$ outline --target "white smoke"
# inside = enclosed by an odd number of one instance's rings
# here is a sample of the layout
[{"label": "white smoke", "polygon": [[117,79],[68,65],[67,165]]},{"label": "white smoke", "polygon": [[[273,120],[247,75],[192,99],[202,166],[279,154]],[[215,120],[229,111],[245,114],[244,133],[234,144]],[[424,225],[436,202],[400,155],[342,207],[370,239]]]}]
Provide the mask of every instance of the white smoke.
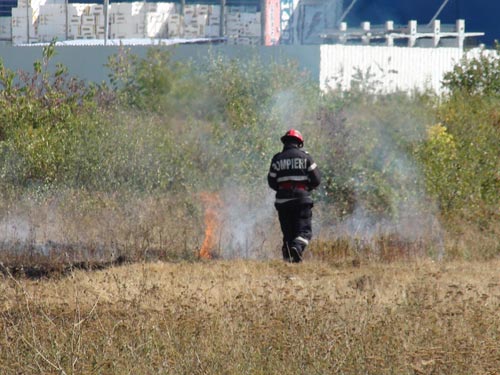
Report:
[{"label": "white smoke", "polygon": [[[354,112],[346,111],[347,126],[358,123],[360,118],[364,120],[365,132],[355,125],[350,141],[359,149],[366,153],[357,160],[357,155],[353,155],[352,163],[359,166],[359,174],[351,176],[352,186],[355,203],[351,214],[337,220],[327,220],[316,222],[314,228],[316,233],[321,233],[323,237],[347,239],[352,242],[354,248],[369,249],[375,254],[379,251],[385,239],[394,239],[403,243],[416,252],[421,251],[440,259],[444,258],[444,231],[438,220],[438,210],[426,194],[423,184],[424,179],[416,163],[407,154],[401,145],[404,141],[410,144],[421,138],[421,124],[415,123],[403,116],[399,123],[383,123],[374,119],[370,120],[372,116],[362,111]],[[385,201],[380,205],[389,209],[385,212],[380,212],[371,205],[376,192],[369,190],[381,188]],[[404,125],[408,127],[401,131]]]},{"label": "white smoke", "polygon": [[27,242],[35,240],[36,233],[34,225],[24,217],[15,217],[9,217],[3,218],[0,222],[0,242],[7,242],[16,241]]},{"label": "white smoke", "polygon": [[249,259],[256,259],[272,257],[273,244],[273,238],[279,234],[276,229],[272,227],[276,214],[274,207],[274,193],[263,184],[263,188],[267,190],[251,197],[248,196],[248,192],[236,187],[226,188],[221,194],[221,198],[223,202],[220,214],[221,227],[220,240],[220,255],[226,259],[242,258]]}]

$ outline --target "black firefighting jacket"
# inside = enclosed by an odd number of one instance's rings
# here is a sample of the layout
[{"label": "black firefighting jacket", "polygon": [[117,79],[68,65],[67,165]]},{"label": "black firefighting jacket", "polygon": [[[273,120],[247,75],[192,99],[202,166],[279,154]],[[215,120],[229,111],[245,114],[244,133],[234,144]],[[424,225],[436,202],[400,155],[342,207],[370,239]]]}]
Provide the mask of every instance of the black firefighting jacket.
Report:
[{"label": "black firefighting jacket", "polygon": [[272,159],[268,175],[268,183],[271,188],[276,191],[276,199],[275,204],[278,205],[293,201],[297,203],[313,203],[309,192],[314,189],[320,184],[321,180],[319,169],[310,155],[295,144],[286,144],[281,152],[276,154]]}]

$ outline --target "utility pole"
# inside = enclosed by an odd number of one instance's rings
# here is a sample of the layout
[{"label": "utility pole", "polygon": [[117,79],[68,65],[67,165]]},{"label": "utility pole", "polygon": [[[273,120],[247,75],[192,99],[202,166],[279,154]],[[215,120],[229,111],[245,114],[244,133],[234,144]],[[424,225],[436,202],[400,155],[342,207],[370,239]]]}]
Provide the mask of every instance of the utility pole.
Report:
[{"label": "utility pole", "polygon": [[224,24],[225,26],[225,14],[226,0],[220,0],[220,16],[219,35],[221,38],[224,37],[225,29]]},{"label": "utility pole", "polygon": [[179,33],[179,37],[184,38],[185,34],[185,10],[186,4],[185,0],[180,0],[180,18]]},{"label": "utility pole", "polygon": [[109,0],[104,0],[104,43],[105,47],[107,45],[108,35],[109,29],[108,31],[109,25]]},{"label": "utility pole", "polygon": [[267,4],[266,0],[262,0],[260,1],[261,21],[261,45],[266,45],[266,35],[268,30],[267,29],[267,23],[268,17],[267,13],[268,9],[267,8]]},{"label": "utility pole", "polygon": [[27,42],[29,45],[30,41],[30,14],[31,4],[31,0],[27,2],[26,12],[27,30]]},{"label": "utility pole", "polygon": [[68,6],[68,0],[65,0],[65,40],[68,40],[69,32],[69,23]]},{"label": "utility pole", "polygon": [[148,15],[147,8],[147,4],[146,0],[143,0],[144,19],[144,25],[143,34],[143,38],[145,38],[147,37],[148,29],[147,31],[148,20],[147,13]]}]

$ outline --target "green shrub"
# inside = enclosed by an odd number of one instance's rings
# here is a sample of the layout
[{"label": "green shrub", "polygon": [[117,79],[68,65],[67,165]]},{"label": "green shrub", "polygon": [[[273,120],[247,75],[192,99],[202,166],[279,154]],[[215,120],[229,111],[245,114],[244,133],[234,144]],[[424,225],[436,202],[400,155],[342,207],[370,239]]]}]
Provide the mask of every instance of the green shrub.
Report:
[{"label": "green shrub", "polygon": [[110,57],[106,66],[110,70],[109,77],[111,85],[121,104],[140,111],[160,113],[172,115],[189,108],[190,101],[194,101],[199,85],[189,63],[174,62],[171,57],[171,51],[160,47],[153,47],[148,49],[146,57],[141,58],[131,53],[130,49],[123,48],[116,54]]},{"label": "green shrub", "polygon": [[478,55],[469,56],[465,55],[459,63],[449,72],[445,74],[443,81],[443,85],[453,95],[460,93],[470,96],[498,97],[500,94],[500,60],[499,56],[500,50],[500,44],[496,43],[496,50],[481,50]]},{"label": "green shrub", "polygon": [[[477,57],[465,58],[450,72],[445,76],[444,85],[448,92],[438,109],[438,121],[446,131],[446,137],[442,134],[438,143],[435,135],[428,138],[421,150],[420,157],[426,171],[429,190],[440,201],[443,212],[455,214],[459,212],[468,217],[490,217],[497,209],[500,187],[500,134],[499,130],[500,118],[499,112],[500,98],[500,58],[497,51],[484,51]],[[442,144],[444,139],[448,140],[447,144]]]},{"label": "green shrub", "polygon": [[423,171],[428,191],[436,200],[442,210],[448,210],[454,205],[457,198],[456,191],[456,177],[457,147],[454,137],[448,133],[447,128],[440,124],[428,127],[427,138],[420,147],[417,152],[423,165]]},{"label": "green shrub", "polygon": [[41,61],[35,61],[33,73],[21,72],[17,75],[0,64],[0,143],[0,157],[3,161],[1,172],[3,182],[9,181],[17,184],[40,183],[52,183],[66,179],[66,173],[79,162],[74,159],[76,150],[81,147],[80,141],[91,129],[92,119],[96,114],[98,104],[97,99],[101,97],[102,89],[94,85],[88,85],[68,75],[65,67],[58,64],[54,71],[49,63],[56,52],[53,43],[43,49],[43,57]]},{"label": "green shrub", "polygon": [[453,162],[449,167],[448,174],[453,174],[454,178],[447,189],[454,191],[454,204],[449,208],[480,210],[487,207],[493,208],[498,202],[498,193],[500,189],[500,181],[498,173],[500,169],[500,134],[498,130],[497,113],[500,100],[496,99],[473,97],[464,97],[459,95],[451,97],[442,106],[440,112],[440,119],[455,141],[455,154]]}]

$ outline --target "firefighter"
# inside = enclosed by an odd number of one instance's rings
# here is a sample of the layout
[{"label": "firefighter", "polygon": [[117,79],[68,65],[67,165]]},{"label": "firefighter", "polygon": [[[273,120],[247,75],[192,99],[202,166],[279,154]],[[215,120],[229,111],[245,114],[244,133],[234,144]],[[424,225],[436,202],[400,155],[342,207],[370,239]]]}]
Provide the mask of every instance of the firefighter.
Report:
[{"label": "firefighter", "polygon": [[295,263],[301,262],[305,249],[312,237],[312,230],[311,225],[313,201],[310,192],[319,186],[321,179],[319,170],[316,164],[308,153],[302,149],[304,141],[302,134],[298,130],[290,129],[281,138],[283,145],[283,150],[275,155],[272,159],[268,175],[268,183],[271,189],[276,191],[275,207],[276,207],[283,236],[282,254],[285,261]]}]

